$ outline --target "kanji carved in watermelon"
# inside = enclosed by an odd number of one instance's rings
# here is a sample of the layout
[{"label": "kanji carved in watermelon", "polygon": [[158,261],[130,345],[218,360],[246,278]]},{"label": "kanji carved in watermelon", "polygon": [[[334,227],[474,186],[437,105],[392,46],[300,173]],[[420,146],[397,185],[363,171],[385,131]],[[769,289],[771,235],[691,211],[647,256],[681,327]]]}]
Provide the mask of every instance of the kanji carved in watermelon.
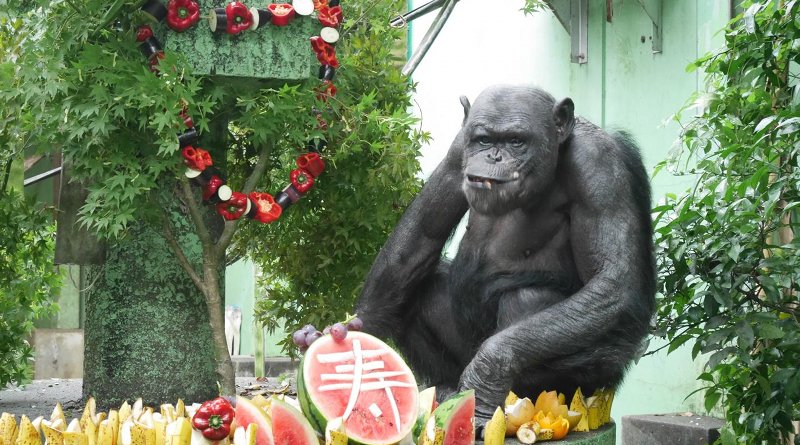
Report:
[{"label": "kanji carved in watermelon", "polygon": [[253,423],[257,425],[256,436],[256,445],[274,445],[272,434],[272,426],[270,421],[265,412],[246,398],[238,396],[236,400],[235,415],[234,415],[237,425],[246,428]]},{"label": "kanji carved in watermelon", "polygon": [[298,396],[303,412],[317,431],[323,433],[329,420],[342,418],[345,432],[352,443],[374,445],[388,445],[397,443],[410,434],[418,415],[418,388],[413,374],[399,355],[382,341],[365,333],[353,331],[341,342],[334,341],[330,335],[325,335],[313,343],[306,352],[300,366],[298,381]]}]

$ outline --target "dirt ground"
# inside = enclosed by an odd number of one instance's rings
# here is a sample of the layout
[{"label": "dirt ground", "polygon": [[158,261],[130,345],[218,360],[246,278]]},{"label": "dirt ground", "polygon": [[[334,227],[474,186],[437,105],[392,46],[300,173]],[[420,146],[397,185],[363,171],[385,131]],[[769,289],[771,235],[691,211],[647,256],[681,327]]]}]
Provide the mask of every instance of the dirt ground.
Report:
[{"label": "dirt ground", "polygon": [[[45,380],[35,380],[23,388],[15,387],[8,387],[0,392],[0,413],[7,412],[14,414],[19,418],[23,414],[32,419],[41,415],[48,419],[58,401],[63,406],[67,420],[77,417],[79,418],[83,410],[82,389],[82,379],[49,379]],[[261,382],[252,377],[241,377],[236,379],[237,394],[254,395],[258,393],[265,393],[281,385],[274,379]]]}]

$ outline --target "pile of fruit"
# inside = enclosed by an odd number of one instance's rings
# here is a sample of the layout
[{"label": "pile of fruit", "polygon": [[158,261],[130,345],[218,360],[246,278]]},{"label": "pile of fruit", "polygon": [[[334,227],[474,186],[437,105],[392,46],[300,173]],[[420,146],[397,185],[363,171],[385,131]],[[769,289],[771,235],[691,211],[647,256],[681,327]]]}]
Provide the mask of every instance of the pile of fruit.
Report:
[{"label": "pile of fruit", "polygon": [[[328,332],[322,333],[310,326],[297,332],[294,339],[306,349],[297,374],[297,400],[285,395],[219,398],[200,404],[185,405],[183,401],[154,408],[144,406],[140,398],[132,406],[126,402],[118,409],[98,413],[94,398],[89,398],[80,419],[67,420],[59,403],[48,420],[41,416],[32,420],[23,415],[19,421],[9,413],[0,415],[0,445],[321,445],[412,445],[473,445],[475,438],[475,396],[472,390],[460,392],[437,406],[434,387],[419,391],[411,370],[393,349],[378,339],[360,331],[360,320],[354,319],[333,325]],[[535,403],[510,393],[503,410],[499,407],[483,432],[486,445],[502,445],[506,436],[515,436],[526,445],[542,440],[563,438],[570,431],[589,431],[609,421],[613,391],[599,391],[586,400],[578,389],[568,409],[563,396],[553,391],[540,394]]]},{"label": "pile of fruit", "polygon": [[610,413],[615,391],[599,389],[590,398],[584,398],[580,388],[577,388],[569,408],[566,404],[565,394],[554,391],[542,391],[534,404],[528,397],[520,398],[511,391],[506,398],[504,408],[498,407],[492,418],[487,424],[484,431],[485,445],[502,445],[506,437],[515,437],[524,444],[532,444],[538,441],[559,440],[565,437],[572,431],[585,432],[596,429],[610,421]]}]

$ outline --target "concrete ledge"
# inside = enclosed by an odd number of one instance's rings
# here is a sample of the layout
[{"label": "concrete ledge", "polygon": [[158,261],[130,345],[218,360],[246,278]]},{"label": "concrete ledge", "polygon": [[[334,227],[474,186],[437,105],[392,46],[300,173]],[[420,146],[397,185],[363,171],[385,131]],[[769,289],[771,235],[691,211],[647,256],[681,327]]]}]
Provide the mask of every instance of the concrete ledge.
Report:
[{"label": "concrete ledge", "polygon": [[710,444],[719,438],[719,429],[725,425],[724,421],[720,419],[688,413],[676,413],[672,414],[640,415],[622,416],[622,445],[701,445]]},{"label": "concrete ledge", "polygon": [[63,378],[68,379],[75,378],[81,378],[83,374],[84,356],[84,335],[82,329],[46,329],[38,328],[33,331],[34,367],[34,379]]},{"label": "concrete ledge", "polygon": [[[584,445],[615,445],[616,435],[616,425],[612,422],[596,430],[588,432],[573,432],[568,434],[567,437],[559,441],[552,441],[540,442],[543,444],[550,444],[557,445],[561,444]],[[514,437],[505,439],[505,445],[521,445],[523,444]],[[476,441],[476,445],[484,445],[483,441]]]},{"label": "concrete ledge", "polygon": [[[277,377],[286,372],[294,372],[299,364],[299,360],[292,362],[289,358],[281,357],[271,357],[265,359],[265,371],[266,377]],[[236,377],[254,377],[254,356],[233,356],[232,359]]]}]

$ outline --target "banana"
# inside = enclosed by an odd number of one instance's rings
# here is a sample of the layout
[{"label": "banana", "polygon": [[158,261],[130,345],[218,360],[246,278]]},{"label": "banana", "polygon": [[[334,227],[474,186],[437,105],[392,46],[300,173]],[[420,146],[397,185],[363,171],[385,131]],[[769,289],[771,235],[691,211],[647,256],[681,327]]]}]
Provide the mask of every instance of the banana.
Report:
[{"label": "banana", "polygon": [[42,445],[39,433],[27,416],[23,415],[22,414],[19,426],[16,441],[16,445]]},{"label": "banana", "polygon": [[537,440],[538,437],[541,432],[541,429],[537,421],[530,421],[532,422],[527,422],[520,426],[517,431],[516,434],[517,439],[524,444],[529,445],[534,444]]},{"label": "banana", "polygon": [[116,445],[116,437],[115,430],[112,424],[111,420],[107,419],[101,421],[97,429],[96,445]]},{"label": "banana", "polygon": [[60,419],[56,420],[58,421],[53,422],[46,420],[42,420],[41,424],[42,432],[45,438],[45,445],[63,445],[64,442],[62,430],[65,428],[64,422]]},{"label": "banana", "polygon": [[180,417],[167,425],[165,432],[165,441],[166,445],[191,445],[192,428],[188,419],[184,417]]},{"label": "banana", "polygon": [[61,405],[60,403],[61,402],[57,403],[51,415],[50,420],[51,424],[57,420],[61,420],[64,424],[64,425],[68,425]]},{"label": "banana", "polygon": [[15,416],[9,413],[3,412],[0,416],[0,439],[4,444],[9,445],[13,445],[16,437],[17,427]]},{"label": "banana", "polygon": [[88,435],[81,431],[79,419],[73,419],[62,434],[63,440],[63,445],[89,445],[89,440]]},{"label": "banana", "polygon": [[329,421],[326,426],[325,435],[325,445],[347,445],[348,441],[342,418],[336,418]]},{"label": "banana", "polygon": [[506,419],[504,410],[499,407],[495,410],[492,418],[487,423],[484,428],[483,435],[484,445],[503,445],[505,440],[506,430]]}]

